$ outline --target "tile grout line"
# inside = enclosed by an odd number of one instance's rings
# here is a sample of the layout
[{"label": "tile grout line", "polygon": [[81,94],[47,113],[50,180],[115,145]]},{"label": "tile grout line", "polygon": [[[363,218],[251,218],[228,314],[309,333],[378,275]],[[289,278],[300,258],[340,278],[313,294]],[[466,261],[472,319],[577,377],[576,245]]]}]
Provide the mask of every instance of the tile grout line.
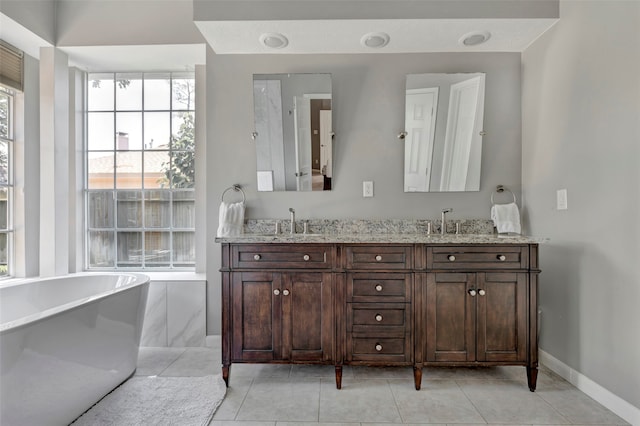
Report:
[{"label": "tile grout line", "polygon": [[472,406],[473,406],[476,411],[484,421],[486,424],[490,424],[476,405],[469,396],[464,390],[462,386],[458,383],[458,380],[454,379],[453,381],[467,399],[471,405]]},{"label": "tile grout line", "polygon": [[401,421],[401,423],[405,423],[405,419],[403,418],[402,413],[398,405],[397,399],[390,382],[388,378],[386,381],[393,399],[394,400],[394,404],[395,406]]}]

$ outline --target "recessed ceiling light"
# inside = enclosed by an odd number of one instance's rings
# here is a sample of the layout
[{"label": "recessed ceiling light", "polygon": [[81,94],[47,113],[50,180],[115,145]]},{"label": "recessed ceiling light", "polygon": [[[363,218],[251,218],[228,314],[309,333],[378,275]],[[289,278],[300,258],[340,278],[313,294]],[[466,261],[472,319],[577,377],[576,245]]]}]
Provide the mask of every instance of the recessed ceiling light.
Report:
[{"label": "recessed ceiling light", "polygon": [[492,35],[487,31],[477,31],[475,32],[468,33],[464,35],[459,39],[459,43],[465,46],[473,46],[481,44],[487,41]]},{"label": "recessed ceiling light", "polygon": [[286,47],[288,44],[288,39],[284,35],[277,33],[265,33],[260,36],[259,41],[265,46],[270,48],[279,49]]},{"label": "recessed ceiling light", "polygon": [[375,33],[370,33],[366,34],[361,38],[360,42],[363,46],[371,48],[381,48],[385,46],[389,43],[390,38],[388,34],[380,32]]}]

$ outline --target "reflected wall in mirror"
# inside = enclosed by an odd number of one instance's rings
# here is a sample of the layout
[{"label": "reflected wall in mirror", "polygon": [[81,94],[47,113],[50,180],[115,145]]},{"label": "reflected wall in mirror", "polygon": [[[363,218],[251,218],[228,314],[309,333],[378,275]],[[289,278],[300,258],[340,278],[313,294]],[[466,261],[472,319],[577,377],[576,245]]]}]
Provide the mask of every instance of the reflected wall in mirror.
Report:
[{"label": "reflected wall in mirror", "polygon": [[415,192],[480,191],[480,177],[483,125],[485,73],[460,73],[458,74],[409,74],[406,79],[404,192]]},{"label": "reflected wall in mirror", "polygon": [[332,90],[330,74],[255,74],[253,78],[255,137],[257,160],[257,191],[322,191],[331,189],[333,156],[332,141]]}]

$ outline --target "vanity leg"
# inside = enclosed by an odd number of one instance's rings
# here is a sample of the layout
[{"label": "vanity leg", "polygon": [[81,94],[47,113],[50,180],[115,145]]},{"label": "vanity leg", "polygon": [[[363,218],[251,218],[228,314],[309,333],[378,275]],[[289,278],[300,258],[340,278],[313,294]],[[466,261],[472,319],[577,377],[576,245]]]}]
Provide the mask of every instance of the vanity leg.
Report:
[{"label": "vanity leg", "polygon": [[336,387],[337,389],[341,389],[342,385],[342,365],[336,365],[335,368],[335,375]]},{"label": "vanity leg", "polygon": [[420,367],[414,366],[414,381],[416,391],[421,389],[422,373],[422,368]]},{"label": "vanity leg", "polygon": [[536,390],[536,386],[538,373],[538,368],[534,366],[528,366],[526,367],[527,373],[528,385],[531,392],[533,392]]},{"label": "vanity leg", "polygon": [[222,377],[227,387],[229,386],[229,379],[230,365],[223,365],[222,368]]}]

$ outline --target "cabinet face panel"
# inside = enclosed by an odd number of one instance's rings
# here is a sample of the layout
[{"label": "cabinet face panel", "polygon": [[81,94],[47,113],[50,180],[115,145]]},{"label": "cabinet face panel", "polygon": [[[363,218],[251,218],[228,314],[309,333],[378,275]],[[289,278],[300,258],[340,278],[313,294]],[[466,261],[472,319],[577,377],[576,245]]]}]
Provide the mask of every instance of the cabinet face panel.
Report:
[{"label": "cabinet face panel", "polygon": [[528,266],[528,251],[526,247],[514,246],[482,246],[478,247],[472,246],[448,246],[444,247],[433,247],[427,249],[427,269],[464,270],[501,269],[526,269]]},{"label": "cabinet face panel", "polygon": [[347,294],[347,301],[352,302],[400,302],[402,303],[411,301],[411,276],[404,273],[389,273],[379,272],[377,273],[348,273]]},{"label": "cabinet face panel", "polygon": [[262,269],[284,268],[287,269],[327,269],[331,268],[332,257],[331,246],[310,244],[302,246],[270,244],[252,245],[243,245],[233,246],[231,251],[232,265],[235,268]]},{"label": "cabinet face panel", "polygon": [[454,362],[473,361],[475,357],[475,299],[468,293],[475,286],[475,274],[455,273],[436,273],[428,275],[427,282],[426,309],[427,313],[426,324],[426,356],[428,361],[441,361]]},{"label": "cabinet face panel", "polygon": [[380,270],[387,269],[410,269],[412,266],[412,248],[404,246],[390,246],[382,245],[380,246],[348,246],[345,248],[346,262],[346,269],[376,269]]},{"label": "cabinet face panel", "polygon": [[278,359],[280,350],[280,299],[274,296],[273,291],[280,288],[280,274],[259,272],[232,273],[232,310],[233,330],[232,335],[233,347],[232,351],[234,360],[259,361]]}]

